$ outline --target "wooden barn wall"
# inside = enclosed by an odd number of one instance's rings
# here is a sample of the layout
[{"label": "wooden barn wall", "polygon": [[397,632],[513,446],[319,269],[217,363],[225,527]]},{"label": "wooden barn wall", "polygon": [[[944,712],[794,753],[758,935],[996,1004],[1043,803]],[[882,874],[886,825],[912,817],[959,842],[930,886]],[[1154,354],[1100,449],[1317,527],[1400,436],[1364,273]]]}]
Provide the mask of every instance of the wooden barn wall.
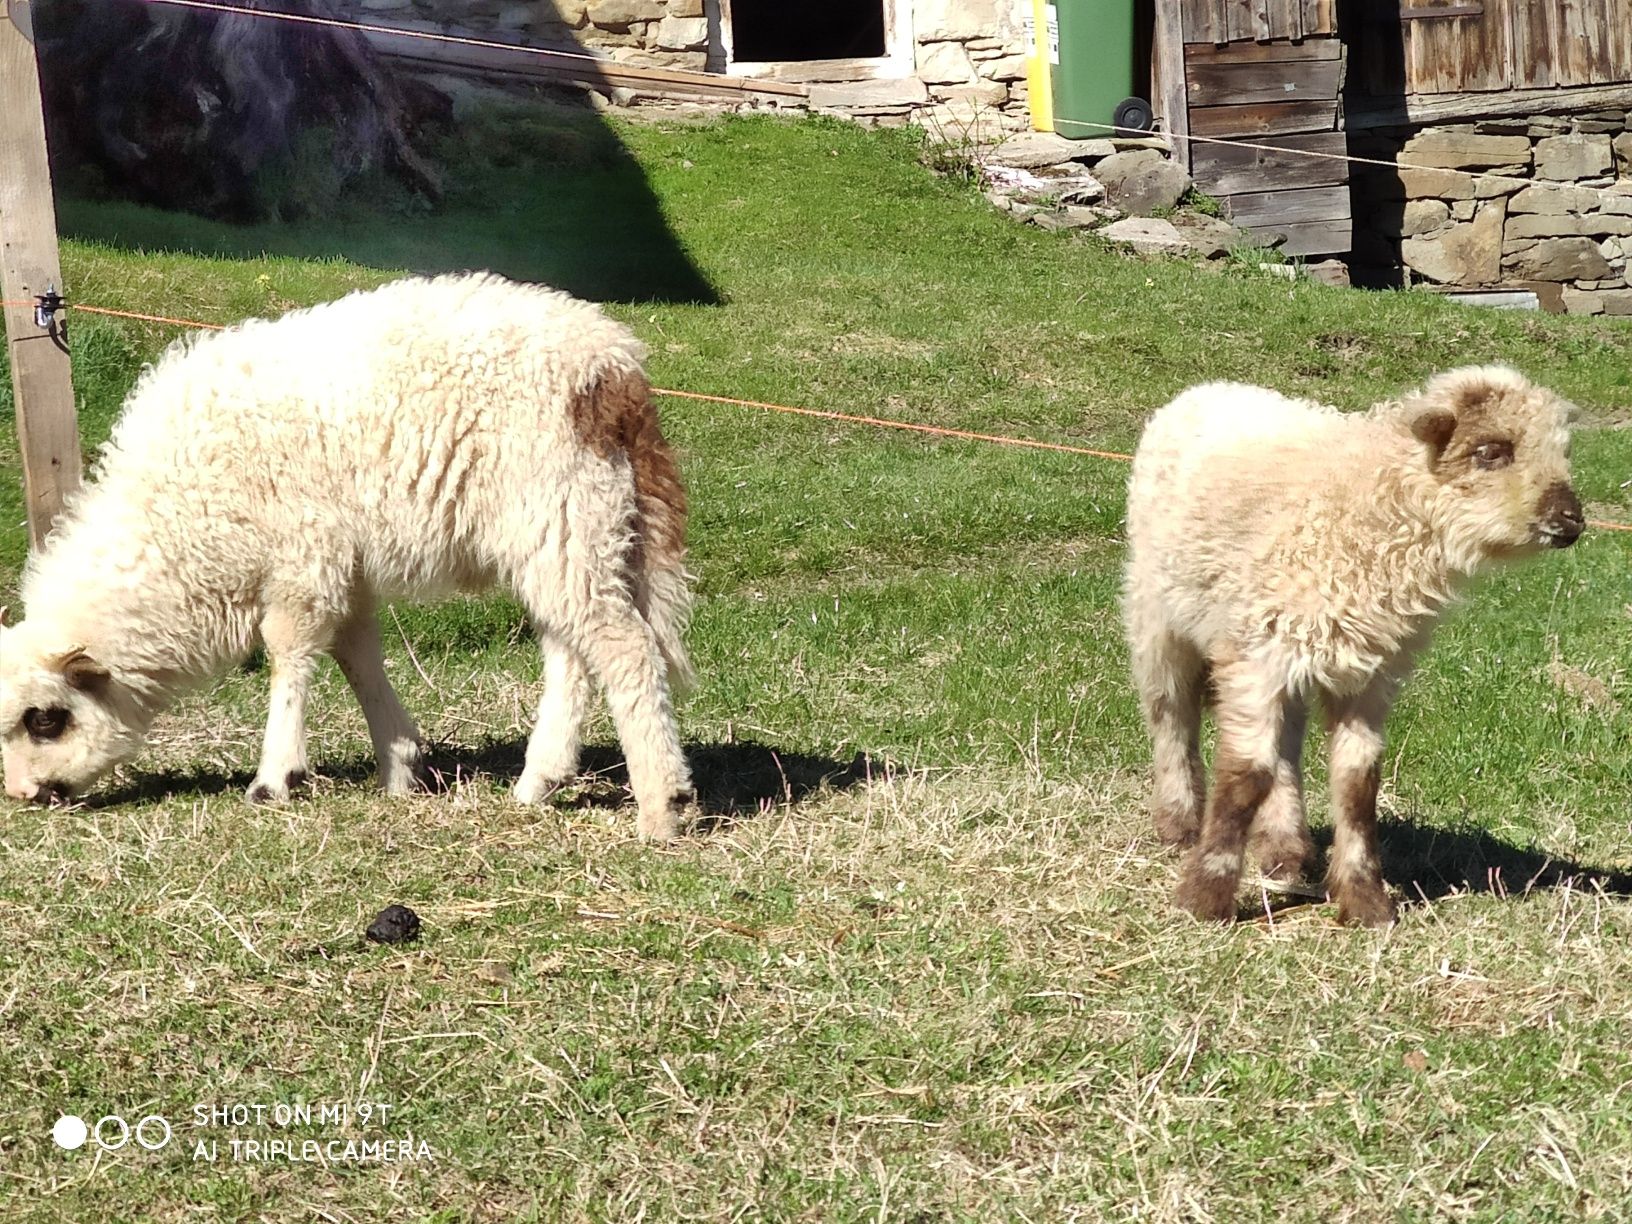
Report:
[{"label": "wooden barn wall", "polygon": [[[1344,46],[1331,29],[1327,5],[1327,31],[1261,41],[1233,41],[1220,45],[1196,37],[1198,29],[1185,25],[1185,77],[1190,135],[1205,138],[1191,145],[1191,172],[1199,188],[1217,198],[1235,224],[1254,232],[1285,235],[1282,251],[1296,255],[1345,253],[1350,249],[1352,226],[1345,136],[1341,129],[1339,104],[1346,63]],[[1198,31],[1210,35],[1218,5],[1186,0],[1206,21]]]},{"label": "wooden barn wall", "polygon": [[1401,3],[1354,0],[1356,85],[1369,97],[1410,96],[1598,86],[1632,82],[1632,0],[1405,0]]},{"label": "wooden barn wall", "polygon": [[1222,44],[1247,41],[1264,42],[1279,39],[1299,39],[1316,35],[1336,34],[1336,0],[1180,0],[1186,42]]}]

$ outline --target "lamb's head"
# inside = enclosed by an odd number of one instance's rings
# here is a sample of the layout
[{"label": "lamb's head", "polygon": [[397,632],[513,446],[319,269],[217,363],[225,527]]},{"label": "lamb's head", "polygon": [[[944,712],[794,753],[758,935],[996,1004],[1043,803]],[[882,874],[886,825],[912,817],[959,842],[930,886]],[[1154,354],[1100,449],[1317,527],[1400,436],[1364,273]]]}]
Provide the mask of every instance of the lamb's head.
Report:
[{"label": "lamb's head", "polygon": [[1575,543],[1586,523],[1569,476],[1570,426],[1575,414],[1574,406],[1504,365],[1460,368],[1439,375],[1403,403],[1405,423],[1425,447],[1435,489],[1433,518],[1447,549],[1459,559],[1459,567],[1471,570],[1486,561],[1528,554],[1545,547],[1563,548]]},{"label": "lamb's head", "polygon": [[48,626],[27,621],[0,632],[0,729],[6,793],[16,799],[53,803],[86,792],[111,769],[135,755],[144,741],[148,721],[134,697],[106,668],[80,646],[65,642]]}]

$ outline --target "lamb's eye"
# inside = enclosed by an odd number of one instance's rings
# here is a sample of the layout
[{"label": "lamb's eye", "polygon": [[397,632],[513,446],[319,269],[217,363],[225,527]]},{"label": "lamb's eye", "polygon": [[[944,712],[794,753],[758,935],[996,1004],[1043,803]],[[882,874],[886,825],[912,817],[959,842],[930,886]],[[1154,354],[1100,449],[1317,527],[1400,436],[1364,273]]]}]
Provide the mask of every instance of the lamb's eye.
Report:
[{"label": "lamb's eye", "polygon": [[22,721],[25,729],[35,741],[47,741],[59,738],[67,728],[69,721],[69,713],[65,708],[55,707],[43,709],[31,707],[25,710]]},{"label": "lamb's eye", "polygon": [[1481,444],[1472,450],[1472,456],[1475,466],[1488,471],[1509,466],[1514,460],[1514,446],[1509,440],[1493,440]]}]

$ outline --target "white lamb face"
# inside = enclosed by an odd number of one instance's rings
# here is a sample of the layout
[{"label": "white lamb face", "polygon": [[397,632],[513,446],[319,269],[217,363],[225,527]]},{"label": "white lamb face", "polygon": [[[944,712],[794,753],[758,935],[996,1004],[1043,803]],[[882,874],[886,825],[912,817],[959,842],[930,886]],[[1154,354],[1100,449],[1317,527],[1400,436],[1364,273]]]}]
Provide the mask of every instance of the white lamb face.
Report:
[{"label": "white lamb face", "polygon": [[1506,367],[1475,367],[1443,373],[1407,405],[1408,419],[1416,436],[1428,444],[1432,471],[1443,487],[1439,503],[1449,544],[1464,551],[1469,562],[1523,555],[1546,547],[1561,548],[1574,544],[1585,526],[1582,508],[1569,478],[1570,425],[1576,411],[1572,405]]},{"label": "white lamb face", "polygon": [[109,672],[79,648],[47,640],[46,635],[26,622],[0,634],[0,732],[7,794],[12,798],[40,802],[62,801],[89,789],[112,768],[135,755],[144,736],[119,716],[120,698]]}]

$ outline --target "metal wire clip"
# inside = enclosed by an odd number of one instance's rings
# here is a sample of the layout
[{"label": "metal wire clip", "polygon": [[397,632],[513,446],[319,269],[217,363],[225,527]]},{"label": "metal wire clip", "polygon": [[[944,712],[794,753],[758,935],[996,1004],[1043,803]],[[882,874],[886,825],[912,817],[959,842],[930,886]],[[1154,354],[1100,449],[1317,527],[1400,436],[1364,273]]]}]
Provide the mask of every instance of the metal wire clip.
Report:
[{"label": "metal wire clip", "polygon": [[57,291],[54,283],[49,283],[45,292],[35,296],[35,322],[40,329],[49,331],[53,329],[55,322],[55,315],[66,306],[66,301]]}]

